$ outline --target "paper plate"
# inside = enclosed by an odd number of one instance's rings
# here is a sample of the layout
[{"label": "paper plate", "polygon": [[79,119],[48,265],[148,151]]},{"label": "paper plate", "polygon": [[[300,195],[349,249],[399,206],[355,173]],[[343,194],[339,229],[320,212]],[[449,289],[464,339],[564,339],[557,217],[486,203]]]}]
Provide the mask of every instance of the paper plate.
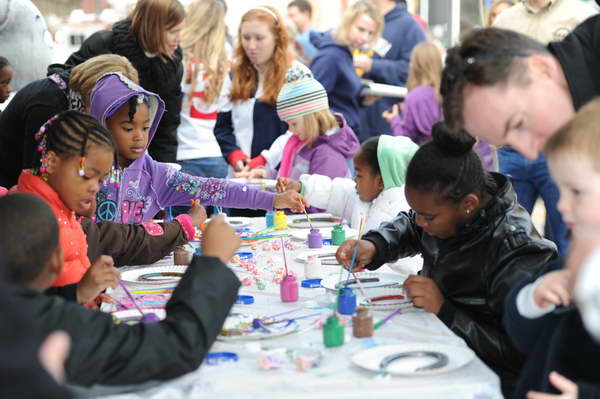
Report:
[{"label": "paper plate", "polygon": [[[407,309],[414,307],[414,305],[411,300],[407,297],[403,288],[401,287],[395,287],[363,288],[362,293],[358,286],[354,290],[354,292],[357,296],[357,305],[359,306],[368,308],[375,311],[386,311],[395,310],[399,308]],[[364,291],[365,296],[361,295]],[[371,301],[367,300],[368,297]]]},{"label": "paper plate", "polygon": [[313,255],[317,256],[321,261],[322,266],[334,266],[339,265],[335,257],[338,246],[326,246],[316,249],[310,249],[298,251],[296,255],[296,260],[302,263],[306,263],[308,256]]},{"label": "paper plate", "polygon": [[465,366],[475,358],[475,353],[467,347],[460,347],[442,344],[412,343],[378,346],[353,354],[352,361],[356,366],[375,372],[381,372],[380,364],[383,359],[390,355],[407,352],[420,351],[428,351],[437,352],[447,356],[448,362],[445,366],[433,369],[416,371],[416,369],[429,365],[434,361],[431,357],[410,358],[396,361],[390,364],[387,369],[388,374],[403,376],[417,376],[441,374],[449,372]]},{"label": "paper plate", "polygon": [[[121,323],[131,324],[138,324],[141,317],[140,312],[136,309],[129,309],[127,310],[115,311],[110,313],[113,318],[117,320]],[[153,308],[144,308],[141,310],[145,313],[153,313],[157,315],[161,319],[159,320],[164,320],[166,316],[166,312],[165,309]]]},{"label": "paper plate", "polygon": [[[307,241],[308,234],[310,233],[310,229],[293,229],[289,231],[290,237],[295,240],[305,242]],[[357,230],[348,227],[344,227],[346,239],[356,238],[358,234]],[[334,227],[326,227],[324,228],[319,228],[321,234],[324,239],[331,239],[331,233]]]},{"label": "paper plate", "polygon": [[[375,288],[392,287],[396,287],[400,288],[406,277],[398,274],[373,272],[357,272],[356,275],[360,279],[364,290],[371,290]],[[344,285],[348,277],[348,271],[344,270],[342,274],[342,282],[339,281],[339,273],[334,273],[328,276],[321,281],[321,286],[329,290],[336,291],[336,287],[339,283]],[[354,276],[350,276],[350,283],[347,285],[354,290],[355,294],[359,295],[358,285],[355,281]]]},{"label": "paper plate", "polygon": [[256,187],[262,190],[275,191],[276,187],[277,180],[273,179],[259,179],[237,178],[230,178],[231,181],[237,183],[249,185]]},{"label": "paper plate", "polygon": [[321,229],[322,228],[330,227],[332,228],[340,223],[341,219],[330,214],[326,213],[317,213],[315,214],[310,214],[310,224],[306,215],[300,215],[288,217],[288,226],[291,228],[302,228],[304,229],[312,227],[311,226],[311,222],[313,227]]},{"label": "paper plate", "polygon": [[174,266],[159,266],[137,267],[125,271],[121,271],[121,279],[128,284],[133,285],[152,285],[156,286],[167,285],[176,285],[184,274],[188,266]]},{"label": "paper plate", "polygon": [[[265,326],[270,330],[256,329],[252,329],[252,321],[256,318],[260,318],[260,315],[236,313],[231,313],[226,320],[220,333],[216,338],[221,341],[246,341],[270,339],[295,333],[300,331],[300,324],[294,320],[273,325]],[[277,319],[273,319],[275,322]]]},{"label": "paper plate", "polygon": [[[235,229],[236,228],[244,227],[248,226],[252,224],[252,219],[248,217],[234,217],[226,216],[225,220],[226,220],[229,225]],[[211,219],[209,218],[208,218],[205,223],[209,223]]]}]

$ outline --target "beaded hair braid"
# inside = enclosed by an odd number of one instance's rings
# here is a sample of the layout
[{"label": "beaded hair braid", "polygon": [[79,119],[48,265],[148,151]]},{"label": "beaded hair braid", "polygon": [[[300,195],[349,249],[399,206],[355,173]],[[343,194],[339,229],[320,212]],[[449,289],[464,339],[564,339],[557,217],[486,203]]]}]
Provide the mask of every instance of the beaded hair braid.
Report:
[{"label": "beaded hair braid", "polygon": [[109,148],[114,151],[115,146],[112,136],[108,130],[101,125],[99,121],[92,116],[78,111],[69,110],[56,115],[43,125],[35,136],[36,139],[39,143],[37,150],[41,153],[40,164],[38,168],[34,172],[43,178],[47,177],[47,167],[48,151],[53,151],[60,156],[80,156],[79,176],[85,175],[84,163],[89,144],[92,143]]}]

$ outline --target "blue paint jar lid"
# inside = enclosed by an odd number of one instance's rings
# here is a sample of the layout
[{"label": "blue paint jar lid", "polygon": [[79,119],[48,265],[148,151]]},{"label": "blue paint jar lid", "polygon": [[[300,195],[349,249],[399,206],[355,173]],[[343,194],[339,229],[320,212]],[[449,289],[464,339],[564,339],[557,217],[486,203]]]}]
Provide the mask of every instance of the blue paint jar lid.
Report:
[{"label": "blue paint jar lid", "polygon": [[239,359],[237,354],[232,352],[213,352],[207,354],[206,359],[206,364],[211,365],[217,365],[223,363],[230,363],[237,362]]},{"label": "blue paint jar lid", "polygon": [[249,295],[238,295],[236,299],[236,304],[253,304],[254,302],[255,301],[253,296]]},{"label": "blue paint jar lid", "polygon": [[308,279],[304,280],[301,282],[301,286],[304,288],[320,288],[322,279],[318,278],[319,279]]},{"label": "blue paint jar lid", "polygon": [[253,253],[251,252],[237,252],[236,255],[237,255],[241,258],[239,259],[252,259],[253,257]]}]

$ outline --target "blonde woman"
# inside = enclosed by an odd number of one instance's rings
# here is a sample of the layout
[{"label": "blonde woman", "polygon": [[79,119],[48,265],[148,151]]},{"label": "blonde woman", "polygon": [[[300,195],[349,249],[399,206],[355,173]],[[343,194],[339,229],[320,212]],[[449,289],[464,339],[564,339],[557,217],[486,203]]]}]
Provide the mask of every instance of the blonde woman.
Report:
[{"label": "blonde woman", "polygon": [[353,62],[353,51],[373,42],[378,38],[383,27],[384,21],[377,7],[369,1],[359,0],[350,7],[343,15],[341,25],[333,31],[322,33],[312,32],[310,36],[312,43],[317,47],[319,51],[310,66],[315,78],[322,84],[327,92],[331,109],[335,112],[341,113],[357,136],[360,137],[360,125],[359,106],[372,104],[376,99],[372,97],[361,98],[362,83],[360,77],[356,74]]},{"label": "blonde woman", "polygon": [[218,106],[219,98],[224,81],[229,69],[229,56],[226,47],[227,28],[225,24],[226,7],[221,0],[196,0],[186,9],[186,20],[183,27],[181,45],[184,56],[184,78],[182,86],[184,96],[180,124],[177,131],[178,145],[177,160],[185,173],[198,176],[223,178],[227,176],[227,166],[213,132],[219,110]]},{"label": "blonde woman", "polygon": [[110,72],[118,72],[138,83],[138,72],[125,57],[109,54],[94,57],[71,69],[58,64],[51,65],[48,70],[48,77],[32,82],[18,91],[11,102],[0,116],[0,182],[0,186],[11,187],[15,185],[22,169],[32,168],[39,157],[37,149],[38,142],[33,138],[43,124],[56,114],[69,109],[87,111],[92,90],[100,76]]},{"label": "blonde woman", "polygon": [[72,54],[66,62],[67,65],[77,65],[96,55],[111,53],[126,57],[138,71],[140,78],[140,84],[145,90],[158,94],[165,103],[167,111],[162,118],[149,150],[153,158],[162,162],[175,162],[177,153],[177,128],[180,122],[180,114],[182,103],[181,83],[183,74],[182,53],[179,45],[182,26],[186,11],[178,0],[138,0],[132,12],[126,19],[116,22],[110,30],[98,31],[85,40],[79,51]]}]

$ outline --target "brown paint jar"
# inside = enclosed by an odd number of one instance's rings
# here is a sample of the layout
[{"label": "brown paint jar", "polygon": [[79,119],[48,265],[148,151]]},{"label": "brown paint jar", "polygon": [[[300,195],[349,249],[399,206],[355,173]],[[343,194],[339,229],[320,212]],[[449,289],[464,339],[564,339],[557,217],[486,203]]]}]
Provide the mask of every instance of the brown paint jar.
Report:
[{"label": "brown paint jar", "polygon": [[368,308],[360,307],[356,309],[356,314],[353,318],[353,336],[357,338],[365,338],[373,336],[373,318]]}]

